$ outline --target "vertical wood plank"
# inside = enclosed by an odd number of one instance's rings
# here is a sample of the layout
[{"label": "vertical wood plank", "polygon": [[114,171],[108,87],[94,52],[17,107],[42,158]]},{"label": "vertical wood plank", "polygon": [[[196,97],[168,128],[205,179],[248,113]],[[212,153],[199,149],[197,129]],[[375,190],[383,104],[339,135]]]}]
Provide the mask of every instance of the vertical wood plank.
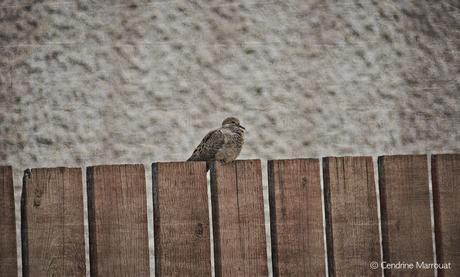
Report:
[{"label": "vertical wood plank", "polygon": [[325,259],[323,233],[323,224],[321,190],[320,183],[320,165],[318,159],[299,159],[297,160],[273,160],[268,162],[268,178],[270,213],[270,221],[272,246],[273,276],[325,276]]},{"label": "vertical wood plank", "polygon": [[0,166],[0,272],[5,276],[17,276],[17,259],[16,236],[15,209],[14,192],[12,170],[12,166]]},{"label": "vertical wood plank", "polygon": [[213,222],[215,264],[216,276],[267,276],[266,236],[265,231],[263,195],[260,160],[245,160],[224,164],[217,162],[211,166],[211,191]]},{"label": "vertical wood plank", "polygon": [[371,157],[329,157],[324,159],[324,184],[326,219],[326,229],[329,276],[381,276],[381,268],[373,269],[369,266],[371,262],[377,262],[379,266],[381,261],[377,201],[374,178],[373,162]]},{"label": "vertical wood plank", "polygon": [[433,263],[432,233],[428,178],[427,155],[398,155],[396,156],[385,156],[379,157],[379,179],[381,203],[383,260],[388,263],[405,263],[414,265],[414,269],[384,269],[385,276],[405,274],[410,274],[418,276],[433,276],[435,270],[417,268],[416,263]]},{"label": "vertical wood plank", "polygon": [[83,200],[82,177],[81,168],[39,168],[25,171],[23,179],[23,192],[21,201],[22,219],[21,233],[22,233],[23,276],[85,276],[86,272],[85,261]]},{"label": "vertical wood plank", "polygon": [[208,197],[207,193],[206,162],[172,162],[170,163],[156,163],[152,165],[154,212],[155,256],[155,276],[211,276],[210,241]]},{"label": "vertical wood plank", "polygon": [[460,154],[445,154],[441,155],[432,155],[432,180],[435,223],[436,251],[437,259],[437,264],[445,264],[446,268],[438,270],[438,277],[449,276],[460,276]]},{"label": "vertical wood plank", "polygon": [[101,165],[87,168],[88,209],[90,253],[90,270],[92,276],[149,276],[149,261],[147,215],[145,176],[144,165]]}]

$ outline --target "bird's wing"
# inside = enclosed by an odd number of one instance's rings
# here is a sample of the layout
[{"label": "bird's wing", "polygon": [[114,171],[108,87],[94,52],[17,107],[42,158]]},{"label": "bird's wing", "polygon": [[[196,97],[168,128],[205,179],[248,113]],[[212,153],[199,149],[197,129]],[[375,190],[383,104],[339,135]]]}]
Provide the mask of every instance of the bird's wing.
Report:
[{"label": "bird's wing", "polygon": [[224,135],[220,129],[218,129],[209,132],[202,140],[196,148],[191,156],[187,161],[205,161],[214,160],[217,153],[223,146],[225,142],[225,138]]}]

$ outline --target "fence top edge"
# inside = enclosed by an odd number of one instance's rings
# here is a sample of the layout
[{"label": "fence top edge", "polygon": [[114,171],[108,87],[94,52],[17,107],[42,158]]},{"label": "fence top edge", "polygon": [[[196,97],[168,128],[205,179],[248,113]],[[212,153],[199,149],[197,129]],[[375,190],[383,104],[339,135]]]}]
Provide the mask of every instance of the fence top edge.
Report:
[{"label": "fence top edge", "polygon": [[318,161],[322,158],[283,158],[279,159],[268,159],[267,162],[282,161]]},{"label": "fence top edge", "polygon": [[[196,163],[206,163],[206,161],[157,161],[152,163],[152,166],[159,164],[179,164]],[[261,161],[261,159],[237,159],[232,162],[254,162]],[[216,162],[217,161],[212,160],[214,161],[208,161],[212,163]]]},{"label": "fence top edge", "polygon": [[[416,157],[428,157],[429,154],[398,154],[380,155],[376,156],[372,155],[357,155],[335,156],[327,156],[316,158],[293,158],[269,159],[265,160],[269,163],[275,161],[282,161],[305,160],[318,161],[325,160],[333,158],[371,158],[376,157],[379,162],[386,158],[393,158]],[[102,167],[134,166],[145,166],[141,163],[123,163],[121,164],[99,164],[84,166],[54,166],[34,167],[26,168],[29,170],[36,170],[69,169],[90,169]],[[156,164],[171,164],[190,163],[188,162],[197,163],[204,163],[204,161],[156,161],[151,163],[152,166]],[[452,156],[453,157],[460,156],[460,153],[430,153],[432,159],[437,158],[435,157]],[[5,165],[0,164],[0,168],[14,169],[12,165],[4,164]],[[240,159],[242,160],[235,160],[241,162],[250,161],[261,161],[261,159]]]},{"label": "fence top edge", "polygon": [[440,153],[438,154],[434,154],[430,155],[432,156],[432,159],[436,157],[453,157],[460,156],[460,153]]},{"label": "fence top edge", "polygon": [[144,168],[144,164],[136,163],[132,163],[134,164],[104,164],[96,165],[86,166],[86,169],[106,168],[115,167],[129,167],[127,166],[134,167],[140,167]]},{"label": "fence top edge", "polygon": [[238,159],[234,161],[232,162],[261,162],[261,159]]},{"label": "fence top edge", "polygon": [[194,163],[207,163],[204,161],[154,161],[156,162],[152,162],[151,165],[154,166],[161,164],[164,165],[172,165],[177,164],[177,165],[181,164]]},{"label": "fence top edge", "polygon": [[347,156],[330,156],[322,157],[323,160],[336,159],[356,159],[360,158],[361,159],[363,158],[368,159],[372,159],[373,157],[374,156],[364,155],[351,155]]},{"label": "fence top edge", "polygon": [[396,154],[392,155],[381,155],[377,156],[378,159],[389,158],[396,158],[413,157],[426,157],[429,155],[427,154]]},{"label": "fence top edge", "polygon": [[81,172],[82,168],[80,167],[71,167],[61,166],[57,166],[55,167],[34,167],[25,169],[24,171],[28,171],[45,170],[67,170],[65,169],[74,170],[80,170]]}]

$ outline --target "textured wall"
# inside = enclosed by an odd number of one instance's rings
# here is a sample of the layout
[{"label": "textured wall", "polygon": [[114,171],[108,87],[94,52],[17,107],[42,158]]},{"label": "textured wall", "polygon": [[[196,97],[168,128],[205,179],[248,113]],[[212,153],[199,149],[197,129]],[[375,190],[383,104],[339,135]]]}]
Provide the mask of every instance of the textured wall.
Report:
[{"label": "textured wall", "polygon": [[248,129],[247,142],[241,158],[310,157],[332,155],[460,151],[460,7],[457,1],[320,1],[291,1],[66,1],[13,1],[1,4],[0,46],[1,54],[0,162],[11,164],[17,169],[36,166],[72,165],[117,162],[149,162],[155,160],[181,160],[187,158],[208,129],[217,127],[226,115],[237,115]]}]

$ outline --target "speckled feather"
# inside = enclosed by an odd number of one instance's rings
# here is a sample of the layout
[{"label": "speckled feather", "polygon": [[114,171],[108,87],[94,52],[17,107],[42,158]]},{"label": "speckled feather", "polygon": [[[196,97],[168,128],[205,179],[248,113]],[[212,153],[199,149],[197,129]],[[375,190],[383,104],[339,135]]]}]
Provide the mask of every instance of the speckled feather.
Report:
[{"label": "speckled feather", "polygon": [[205,161],[214,160],[217,153],[223,146],[225,142],[224,134],[222,133],[220,129],[216,129],[211,131],[204,137],[200,143],[196,148],[192,154],[188,161]]},{"label": "speckled feather", "polygon": [[213,161],[215,160],[225,162],[225,163],[230,162],[236,159],[240,152],[244,143],[244,127],[240,125],[239,120],[233,117],[229,117],[222,122],[222,127],[212,131],[207,134],[196,148],[188,161]]}]

